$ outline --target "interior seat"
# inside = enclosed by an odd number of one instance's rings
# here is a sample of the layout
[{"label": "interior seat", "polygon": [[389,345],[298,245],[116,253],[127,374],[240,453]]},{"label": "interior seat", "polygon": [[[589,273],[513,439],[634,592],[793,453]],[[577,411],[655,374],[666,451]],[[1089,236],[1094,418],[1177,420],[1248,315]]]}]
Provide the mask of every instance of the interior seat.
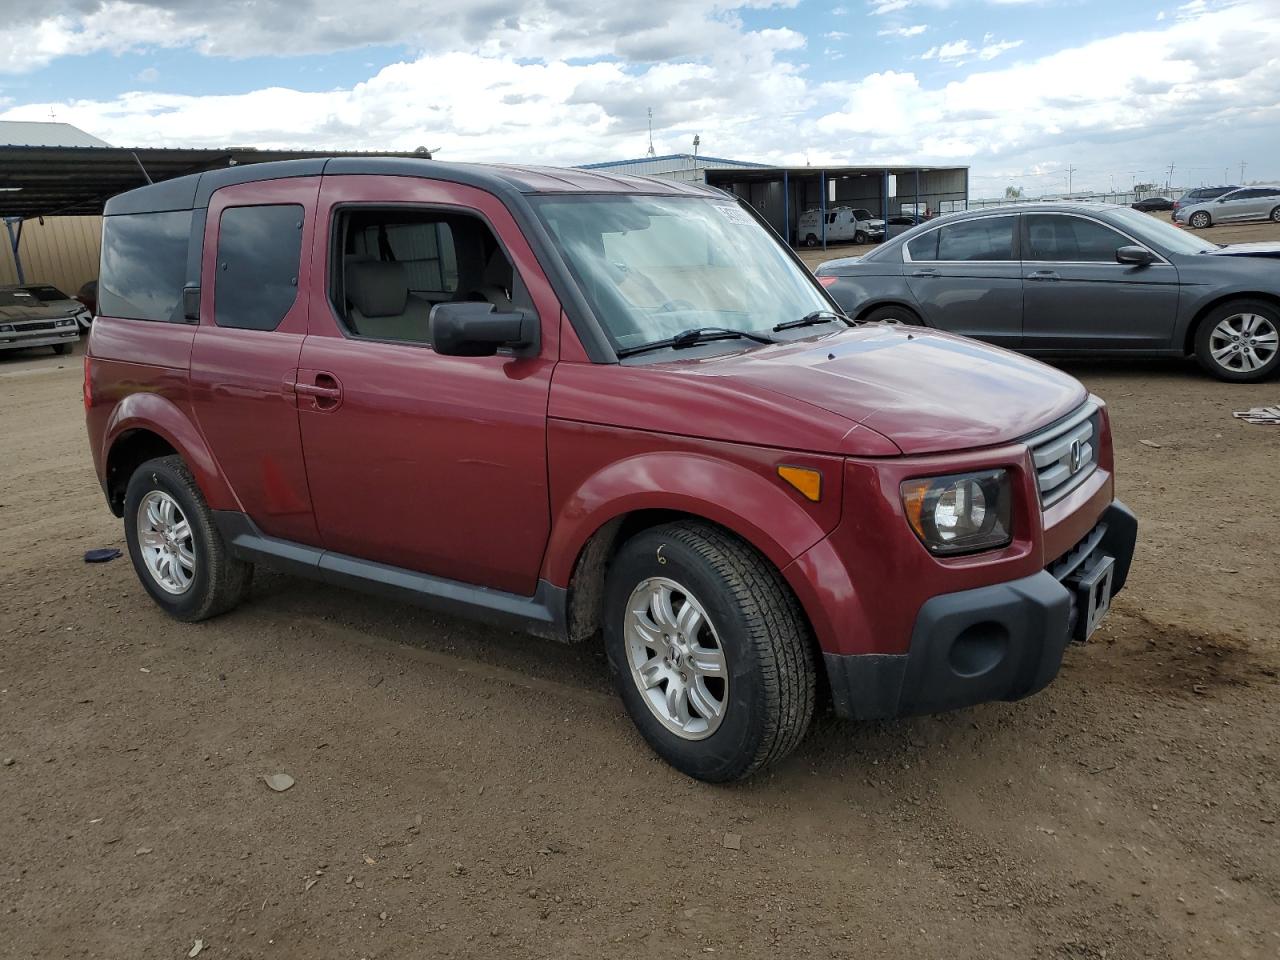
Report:
[{"label": "interior seat", "polygon": [[350,324],[358,335],[375,339],[426,342],[429,337],[429,316],[432,304],[427,300],[409,294],[406,266],[397,261],[347,260],[345,271],[346,297],[350,304]]}]

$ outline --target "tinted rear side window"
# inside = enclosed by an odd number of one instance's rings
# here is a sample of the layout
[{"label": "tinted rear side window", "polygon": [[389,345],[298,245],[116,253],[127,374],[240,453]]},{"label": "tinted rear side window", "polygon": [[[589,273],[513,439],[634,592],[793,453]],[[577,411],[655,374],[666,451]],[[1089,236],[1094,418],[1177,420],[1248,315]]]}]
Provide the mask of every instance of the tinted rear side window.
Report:
[{"label": "tinted rear side window", "polygon": [[98,313],[107,316],[154,321],[183,322],[182,297],[192,218],[192,210],[111,216],[104,218],[98,301]]},{"label": "tinted rear side window", "polygon": [[303,215],[301,204],[226,207],[220,217],[214,298],[215,322],[218,326],[259,330],[274,330],[296,301]]},{"label": "tinted rear side window", "polygon": [[1115,262],[1115,250],[1131,243],[1124,236],[1101,224],[1075,216],[1052,214],[1031,214],[1026,216],[1029,246],[1025,259],[1043,261],[1076,262]]},{"label": "tinted rear side window", "polygon": [[989,217],[946,225],[939,232],[937,259],[941,261],[1004,261],[1013,259],[1014,217]]}]

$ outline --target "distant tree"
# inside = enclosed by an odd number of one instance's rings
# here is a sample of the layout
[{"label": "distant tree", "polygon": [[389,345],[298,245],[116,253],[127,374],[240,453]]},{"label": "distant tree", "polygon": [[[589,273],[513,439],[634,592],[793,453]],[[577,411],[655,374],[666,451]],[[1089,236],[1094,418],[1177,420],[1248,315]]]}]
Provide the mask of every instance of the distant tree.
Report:
[{"label": "distant tree", "polygon": [[1023,198],[1023,191],[1021,187],[1009,186],[1005,188],[1005,199],[1010,200],[1017,200]]}]

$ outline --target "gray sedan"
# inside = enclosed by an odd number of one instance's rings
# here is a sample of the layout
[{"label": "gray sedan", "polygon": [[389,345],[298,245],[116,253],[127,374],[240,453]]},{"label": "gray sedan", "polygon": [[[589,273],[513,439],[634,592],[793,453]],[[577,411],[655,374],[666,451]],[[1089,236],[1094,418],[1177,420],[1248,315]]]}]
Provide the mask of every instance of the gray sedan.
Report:
[{"label": "gray sedan", "polygon": [[1280,224],[1280,185],[1256,185],[1234,189],[1215,198],[1192,204],[1180,204],[1173,214],[1173,221],[1201,229],[1223,223],[1272,220]]},{"label": "gray sedan", "polygon": [[1141,212],[1119,206],[1075,202],[1023,204],[948,215],[917,226],[863,257],[827,261],[816,270],[819,280],[854,319],[933,326],[1036,355],[1110,355],[1195,356],[1208,372],[1227,381],[1250,382],[1267,378],[1280,367],[1280,242],[1218,246]]}]

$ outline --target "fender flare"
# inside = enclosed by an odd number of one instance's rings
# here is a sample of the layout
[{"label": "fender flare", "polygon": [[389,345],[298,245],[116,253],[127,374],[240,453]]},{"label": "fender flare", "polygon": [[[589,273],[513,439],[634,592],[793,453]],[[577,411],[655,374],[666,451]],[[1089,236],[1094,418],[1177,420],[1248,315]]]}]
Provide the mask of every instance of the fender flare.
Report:
[{"label": "fender flare", "polygon": [[841,470],[826,472],[824,498],[832,498],[820,513],[806,508],[785,487],[748,468],[700,454],[676,451],[666,451],[636,455],[610,464],[590,476],[562,502],[553,520],[542,577],[558,587],[568,587],[577,559],[596,532],[611,521],[640,510],[670,510],[697,516],[726,528],[757,549],[781,571],[830,532],[839,521],[843,478]]},{"label": "fender flare", "polygon": [[151,432],[164,439],[183,459],[211,509],[244,511],[226,480],[204,437],[189,416],[173,401],[157,393],[135,392],[122,399],[113,409],[104,432],[101,455],[105,475],[111,452],[120,439],[135,430]]}]

